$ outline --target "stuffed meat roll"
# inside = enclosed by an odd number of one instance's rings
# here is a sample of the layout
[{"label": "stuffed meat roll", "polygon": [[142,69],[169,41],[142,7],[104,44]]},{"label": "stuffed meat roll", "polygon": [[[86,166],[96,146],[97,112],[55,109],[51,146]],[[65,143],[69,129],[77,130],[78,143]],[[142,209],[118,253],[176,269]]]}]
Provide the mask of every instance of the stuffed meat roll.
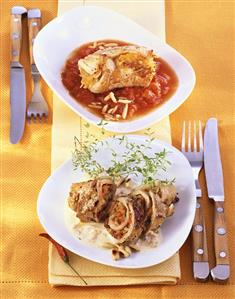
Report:
[{"label": "stuffed meat roll", "polygon": [[156,65],[153,52],[144,47],[132,45],[128,46],[119,46],[107,48],[103,50],[99,50],[78,61],[78,66],[82,80],[81,81],[83,87],[88,89],[94,93],[102,93],[116,88],[137,86],[148,87],[156,72]]},{"label": "stuffed meat roll", "polygon": [[94,180],[90,180],[86,182],[76,183],[77,184],[72,184],[71,189],[68,200],[68,204],[70,208],[77,212],[77,217],[82,221],[85,222],[102,222],[105,218],[112,199],[114,195],[116,188],[112,178],[108,177],[102,177]]},{"label": "stuffed meat roll", "polygon": [[111,206],[109,213],[109,217],[106,219],[104,224],[109,233],[117,240],[119,244],[126,243],[137,240],[140,236],[142,232],[143,228],[144,216],[145,218],[144,211],[144,203],[143,199],[139,199],[134,201],[129,197],[123,197],[125,196],[115,199]]},{"label": "stuffed meat roll", "polygon": [[143,234],[144,234],[150,231],[157,231],[159,227],[160,227],[167,217],[171,216],[174,212],[174,204],[177,200],[177,195],[175,186],[172,184],[166,184],[156,180],[156,184],[154,187],[146,186],[142,186],[142,188],[137,189],[133,191],[131,195],[133,200],[142,198],[144,200],[145,216],[143,227]]},{"label": "stuffed meat roll", "polygon": [[170,183],[166,184],[161,182],[157,182],[156,186],[150,189],[148,192],[151,204],[150,213],[148,213],[145,223],[145,226],[144,231],[147,232],[153,230],[151,231],[156,231],[163,223],[166,219],[166,218],[171,216],[174,212],[174,204],[177,200],[177,196],[176,189],[174,185]]}]

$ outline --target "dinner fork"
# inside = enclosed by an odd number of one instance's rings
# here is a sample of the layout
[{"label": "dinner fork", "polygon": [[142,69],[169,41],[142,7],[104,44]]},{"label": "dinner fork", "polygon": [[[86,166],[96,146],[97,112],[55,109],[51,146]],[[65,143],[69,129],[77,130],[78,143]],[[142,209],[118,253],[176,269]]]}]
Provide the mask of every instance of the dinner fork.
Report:
[{"label": "dinner fork", "polygon": [[[191,122],[189,121],[187,127],[186,122],[183,123],[181,151],[185,156],[188,160],[192,168],[195,182],[197,202],[196,203],[196,211],[192,229],[193,243],[193,271],[195,279],[201,281],[206,281],[209,275],[209,271],[208,254],[207,245],[205,224],[205,220],[203,214],[202,206],[199,199],[202,197],[202,192],[199,183],[199,174],[203,166],[203,149],[202,126],[201,121],[198,122],[198,127],[195,121],[193,123],[193,132],[191,133]],[[186,138],[186,126],[188,129],[188,138]],[[191,135],[193,136],[193,146],[191,146]],[[188,143],[186,148],[186,139],[188,139]]]},{"label": "dinner fork", "polygon": [[34,84],[34,88],[31,100],[27,108],[27,117],[30,121],[32,118],[35,122],[38,116],[41,121],[43,117],[47,118],[48,114],[48,106],[42,94],[40,89],[40,85],[41,77],[37,68],[34,61],[32,47],[33,49],[33,43],[35,38],[37,34],[41,28],[41,11],[38,9],[32,9],[28,10],[28,14],[29,48],[30,55],[31,71],[32,77]]}]

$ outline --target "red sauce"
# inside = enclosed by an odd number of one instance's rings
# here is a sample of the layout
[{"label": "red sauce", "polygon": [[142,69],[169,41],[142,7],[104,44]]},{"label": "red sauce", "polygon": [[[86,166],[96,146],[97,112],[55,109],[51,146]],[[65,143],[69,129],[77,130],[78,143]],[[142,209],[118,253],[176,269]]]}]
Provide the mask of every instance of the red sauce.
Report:
[{"label": "red sauce", "polygon": [[[177,76],[171,67],[161,58],[156,58],[157,71],[150,84],[148,87],[125,87],[112,90],[116,98],[117,97],[123,97],[133,101],[129,105],[128,110],[127,119],[131,119],[147,113],[158,106],[165,101],[170,98],[177,88],[178,82]],[[102,113],[102,109],[98,109],[89,107],[95,103],[101,103],[102,107],[108,103],[103,100],[109,93],[110,91],[100,94],[93,93],[87,89],[81,87],[81,79],[78,67],[78,60],[99,50],[99,42],[110,43],[115,43],[121,46],[130,44],[121,41],[111,40],[103,40],[101,41],[97,41],[98,45],[94,47],[90,47],[95,44],[92,42],[84,45],[74,50],[69,57],[61,74],[63,84],[68,90],[71,96],[75,98],[80,103],[97,115],[104,117]],[[122,115],[123,110],[125,105],[120,103],[116,104],[109,100],[109,109],[117,105],[116,114]]]}]

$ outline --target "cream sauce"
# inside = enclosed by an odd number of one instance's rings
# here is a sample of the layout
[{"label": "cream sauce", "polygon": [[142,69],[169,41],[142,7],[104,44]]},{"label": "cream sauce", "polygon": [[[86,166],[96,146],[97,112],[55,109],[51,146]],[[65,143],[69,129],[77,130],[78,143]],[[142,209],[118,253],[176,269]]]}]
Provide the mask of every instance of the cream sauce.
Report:
[{"label": "cream sauce", "polygon": [[[65,208],[65,221],[68,228],[72,235],[83,242],[96,247],[108,248],[110,249],[114,247],[114,245],[118,243],[108,232],[104,227],[103,223],[84,223],[80,221],[78,217],[76,217],[76,213],[72,210],[71,210],[66,201]],[[161,239],[161,235],[160,231],[153,236],[147,236],[143,239],[139,239],[136,244],[136,250],[141,251],[156,247],[159,245]]]},{"label": "cream sauce", "polygon": [[93,222],[89,223],[85,223],[81,222],[74,211],[72,211],[66,203],[65,210],[65,219],[67,226],[74,237],[90,245],[93,245],[97,247],[110,248],[116,243],[116,240],[107,232],[102,223],[95,223]]}]

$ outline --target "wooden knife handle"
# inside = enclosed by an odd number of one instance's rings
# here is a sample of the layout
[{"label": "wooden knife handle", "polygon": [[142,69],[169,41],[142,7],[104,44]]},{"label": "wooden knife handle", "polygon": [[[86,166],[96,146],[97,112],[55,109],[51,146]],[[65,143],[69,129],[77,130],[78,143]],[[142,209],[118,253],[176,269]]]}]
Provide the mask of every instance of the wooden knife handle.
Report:
[{"label": "wooden knife handle", "polygon": [[216,264],[224,264],[229,265],[229,256],[227,238],[227,232],[225,220],[224,207],[224,202],[222,201],[215,201],[214,224],[214,243],[216,260]]},{"label": "wooden knife handle", "polygon": [[196,211],[195,215],[192,232],[193,238],[193,261],[196,262],[208,262],[208,253],[206,236],[205,221],[202,209],[202,207],[198,198],[197,199]]},{"label": "wooden knife handle", "polygon": [[11,45],[11,62],[19,62],[20,56],[21,45],[22,37],[22,15],[20,14],[12,14],[11,17],[11,29],[10,33]]},{"label": "wooden knife handle", "polygon": [[34,64],[33,51],[33,46],[34,40],[39,31],[40,31],[41,27],[41,17],[33,18],[29,18],[28,16],[28,24],[29,40],[29,44],[30,62],[32,64]]}]

